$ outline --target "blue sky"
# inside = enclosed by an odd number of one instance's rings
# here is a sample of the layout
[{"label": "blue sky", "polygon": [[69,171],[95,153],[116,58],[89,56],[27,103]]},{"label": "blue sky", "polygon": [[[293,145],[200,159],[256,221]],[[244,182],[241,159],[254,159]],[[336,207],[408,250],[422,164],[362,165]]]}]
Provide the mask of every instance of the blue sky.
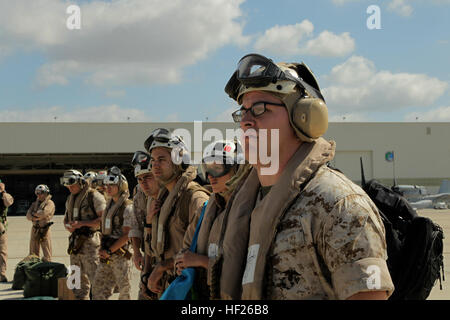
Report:
[{"label": "blue sky", "polygon": [[[238,107],[226,95],[223,90],[239,59],[248,52],[259,52],[277,61],[306,62],[317,76],[329,109],[330,121],[450,121],[450,0],[396,0],[374,1],[357,0],[279,1],[253,0],[172,0],[73,1],[51,0],[0,0],[0,121],[206,121],[231,121],[231,112]],[[69,16],[65,9],[71,4],[78,4],[81,10],[81,30],[68,30],[65,24]],[[366,22],[370,15],[366,11],[369,5],[379,5],[381,29],[368,30]]]}]

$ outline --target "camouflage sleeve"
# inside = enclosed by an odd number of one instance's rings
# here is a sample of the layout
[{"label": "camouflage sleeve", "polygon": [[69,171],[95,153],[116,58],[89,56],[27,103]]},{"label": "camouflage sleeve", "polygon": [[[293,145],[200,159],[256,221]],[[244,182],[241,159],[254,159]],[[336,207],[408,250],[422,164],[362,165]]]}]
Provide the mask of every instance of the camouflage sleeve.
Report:
[{"label": "camouflage sleeve", "polygon": [[138,221],[137,220],[137,210],[139,210],[139,208],[137,206],[136,208],[135,201],[132,206],[132,213],[130,217],[130,226],[131,228],[129,232],[129,237],[132,238],[132,237],[137,238],[142,238],[143,236],[143,232],[140,230]]},{"label": "camouflage sleeve", "polygon": [[14,203],[14,199],[9,193],[5,192],[3,194],[3,202],[5,207],[9,207]]},{"label": "camouflage sleeve", "polygon": [[38,210],[36,215],[40,218],[49,220],[53,218],[55,211],[55,205],[53,201],[51,200],[49,200],[43,210]]},{"label": "camouflage sleeve", "polygon": [[96,213],[104,211],[106,208],[106,202],[105,198],[100,192],[96,191],[93,194],[93,202]]},{"label": "camouflage sleeve", "polygon": [[132,224],[132,220],[134,215],[133,212],[133,207],[131,204],[127,206],[126,205],[123,216],[124,220],[123,221],[123,226],[121,227],[130,227],[131,229]]},{"label": "camouflage sleeve", "polygon": [[34,212],[32,212],[35,206],[34,201],[29,208],[26,215],[27,220],[32,221],[32,213]]},{"label": "camouflage sleeve", "polygon": [[372,291],[386,291],[388,295],[392,294],[394,288],[386,262],[387,256],[384,227],[377,210],[366,196],[354,194],[346,197],[337,202],[330,214],[326,217],[318,237],[318,250],[330,272],[333,286],[339,299],[345,299],[359,292]]}]

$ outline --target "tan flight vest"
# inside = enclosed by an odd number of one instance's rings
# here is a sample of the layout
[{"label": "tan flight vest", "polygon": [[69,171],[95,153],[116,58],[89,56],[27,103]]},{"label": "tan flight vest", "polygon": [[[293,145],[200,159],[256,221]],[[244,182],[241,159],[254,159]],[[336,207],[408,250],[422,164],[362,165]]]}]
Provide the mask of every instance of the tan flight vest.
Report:
[{"label": "tan flight vest", "polygon": [[[293,203],[310,177],[323,165],[334,157],[335,145],[334,141],[328,142],[324,138],[320,138],[312,143],[303,143],[289,161],[278,181],[267,195],[255,206],[259,192],[260,185],[256,169],[252,171],[234,200],[229,216],[228,224],[234,226],[227,228],[224,238],[224,256],[228,260],[224,262],[221,274],[221,296],[225,299],[264,299],[264,287],[267,258],[277,232],[277,227],[284,214]],[[252,278],[252,282],[242,284],[243,279]],[[254,268],[245,269],[250,263]],[[244,270],[250,274],[244,274]]]},{"label": "tan flight vest", "polygon": [[[98,217],[96,212],[95,212],[93,200],[93,195],[96,190],[91,188],[86,184],[84,188],[76,195],[70,194],[66,203],[65,221],[69,222],[76,221],[88,221],[96,219]],[[94,228],[88,227],[94,231],[98,231],[100,228]]]},{"label": "tan flight vest", "polygon": [[47,210],[45,210],[47,206],[51,200],[52,196],[48,195],[43,202],[40,203],[39,200],[34,201],[30,207],[27,213],[27,217],[29,220],[33,220],[32,219],[31,213],[35,213],[39,210],[42,210],[47,215],[49,215],[45,218],[35,222],[34,225],[37,227],[43,227],[48,224],[53,216],[54,212],[45,212]]},{"label": "tan flight vest", "polygon": [[107,204],[106,209],[101,218],[101,231],[103,236],[110,236],[115,229],[120,231],[117,233],[121,233],[123,224],[124,217],[123,217],[125,209],[127,206],[132,204],[132,202],[129,198],[128,200],[129,194],[128,192],[123,192],[116,203],[113,203],[112,198],[108,199],[108,203]]},{"label": "tan flight vest", "polygon": [[[210,192],[199,184],[193,181],[195,179],[197,172],[195,167],[190,166],[181,176],[178,180],[174,188],[168,195],[164,202],[158,215],[155,215],[152,221],[152,232],[151,247],[158,261],[166,260],[172,258],[183,247],[183,241],[188,225],[196,222],[199,217],[195,214],[199,212],[198,208],[191,208],[191,206],[197,199],[205,199],[202,203],[209,198]],[[158,198],[165,192],[162,189]]]}]

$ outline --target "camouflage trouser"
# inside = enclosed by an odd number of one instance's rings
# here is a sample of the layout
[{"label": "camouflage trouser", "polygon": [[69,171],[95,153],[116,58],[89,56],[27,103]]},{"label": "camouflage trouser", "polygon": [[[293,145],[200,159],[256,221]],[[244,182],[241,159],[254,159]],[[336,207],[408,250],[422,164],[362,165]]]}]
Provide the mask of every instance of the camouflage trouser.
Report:
[{"label": "camouflage trouser", "polygon": [[117,285],[119,290],[119,300],[131,300],[130,294],[131,288],[130,282],[131,278],[131,262],[123,256],[114,254],[109,259],[109,263],[100,262],[100,263],[96,272],[93,288],[93,300],[106,300],[112,295],[114,287]]},{"label": "camouflage trouser", "polygon": [[40,255],[40,248],[42,248],[43,256],[43,261],[51,261],[52,252],[51,233],[49,228],[48,230],[45,238],[41,240],[39,238],[39,229],[33,227],[31,230],[30,243],[30,254],[33,254],[39,257]]},{"label": "camouflage trouser", "polygon": [[72,289],[76,299],[81,300],[89,300],[89,294],[90,290],[94,283],[95,274],[98,267],[99,263],[98,251],[100,246],[100,233],[96,232],[91,239],[85,241],[79,253],[70,255],[70,264],[80,267],[81,278],[81,282],[80,289]]},{"label": "camouflage trouser", "polygon": [[7,233],[2,234],[4,235],[0,235],[0,275],[2,276],[6,276],[7,258]]}]

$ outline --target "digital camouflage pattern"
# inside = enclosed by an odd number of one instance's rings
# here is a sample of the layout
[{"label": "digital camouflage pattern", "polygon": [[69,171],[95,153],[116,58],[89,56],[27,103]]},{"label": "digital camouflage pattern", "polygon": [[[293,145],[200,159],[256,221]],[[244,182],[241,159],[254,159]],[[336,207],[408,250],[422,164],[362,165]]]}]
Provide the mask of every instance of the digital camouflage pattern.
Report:
[{"label": "digital camouflage pattern", "polygon": [[386,263],[387,256],[384,226],[374,204],[361,188],[353,183],[342,174],[323,165],[306,187],[303,194],[288,210],[280,222],[275,240],[270,253],[270,262],[272,269],[268,272],[267,297],[271,299],[345,299],[356,293],[369,290],[369,276],[373,273],[366,271],[371,265],[380,269],[380,290],[386,290],[390,296],[394,289]]},{"label": "digital camouflage pattern", "polygon": [[129,233],[129,238],[133,237],[141,239],[141,244],[144,237],[144,225],[146,217],[147,207],[147,197],[137,184],[136,193],[133,198],[133,217],[131,221],[131,229]]},{"label": "digital camouflage pattern", "polygon": [[[89,300],[89,295],[90,289],[93,283],[97,267],[99,263],[98,251],[100,246],[100,233],[96,232],[93,236],[88,238],[83,244],[79,253],[70,255],[70,264],[80,267],[81,281],[81,285],[80,289],[73,289],[73,292],[76,298],[80,300]],[[94,213],[90,207],[89,202],[87,197],[84,198],[80,204],[80,212],[79,219],[82,221],[86,221],[93,220],[97,218],[96,212],[101,212],[105,210],[106,206],[106,201],[103,195],[96,191],[91,194],[95,211]],[[66,213],[64,223],[66,223],[68,218],[67,211],[67,207],[69,204],[69,199],[66,200]]]},{"label": "digital camouflage pattern", "polygon": [[109,259],[109,263],[105,263],[101,262],[98,267],[95,278],[93,289],[93,300],[107,300],[112,295],[114,287],[117,285],[119,292],[119,300],[130,300],[131,298],[130,294],[131,288],[130,282],[131,278],[131,266],[130,261],[121,255],[113,254]]},{"label": "digital camouflage pattern", "polygon": [[70,265],[75,265],[80,268],[81,280],[80,289],[73,289],[73,292],[76,299],[81,300],[89,300],[89,293],[90,289],[94,282],[95,275],[99,262],[98,252],[100,245],[100,233],[96,232],[92,237],[86,240],[83,244],[79,253],[70,255]]},{"label": "digital camouflage pattern", "polygon": [[[131,278],[131,264],[130,260],[119,254],[115,251],[110,257],[107,262],[100,262],[95,275],[93,290],[93,300],[107,300],[112,294],[115,287],[117,286],[119,293],[119,300],[131,300],[130,292],[131,288],[130,282]],[[108,237],[119,239],[123,234],[123,227],[131,227],[131,221],[133,217],[133,207],[130,200],[126,200],[118,211],[114,216],[112,220],[111,233]],[[129,249],[128,242],[123,248],[125,249]],[[123,222],[122,222],[119,215],[123,215]]]}]

